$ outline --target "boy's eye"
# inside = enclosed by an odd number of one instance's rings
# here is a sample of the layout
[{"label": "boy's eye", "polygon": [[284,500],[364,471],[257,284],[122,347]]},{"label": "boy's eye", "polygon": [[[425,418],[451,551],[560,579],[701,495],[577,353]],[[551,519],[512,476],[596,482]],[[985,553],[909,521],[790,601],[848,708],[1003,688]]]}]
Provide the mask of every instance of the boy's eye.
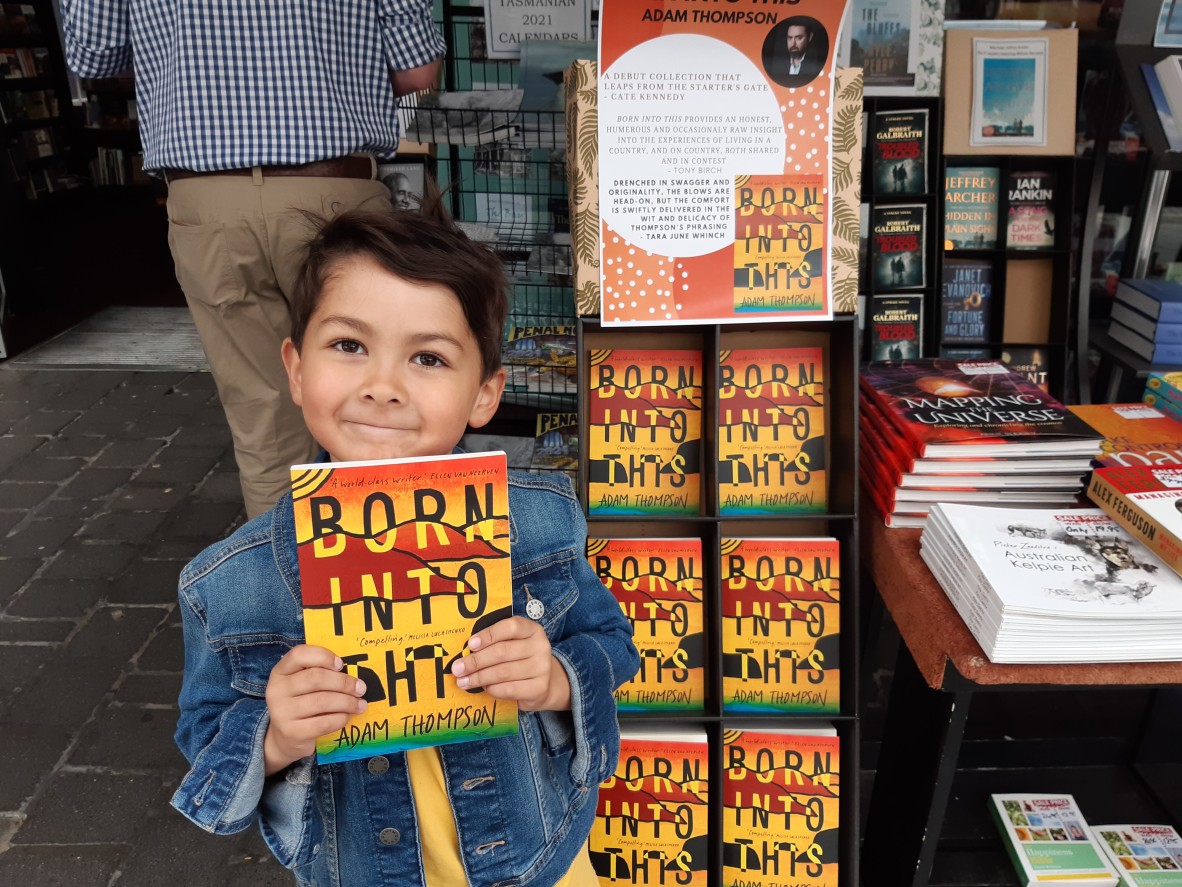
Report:
[{"label": "boy's eye", "polygon": [[446,362],[442,357],[436,354],[427,352],[417,354],[415,359],[421,366],[430,367],[445,366]]},{"label": "boy's eye", "polygon": [[352,354],[362,353],[364,349],[360,343],[354,340],[346,340],[337,341],[333,343],[332,347],[345,353]]}]

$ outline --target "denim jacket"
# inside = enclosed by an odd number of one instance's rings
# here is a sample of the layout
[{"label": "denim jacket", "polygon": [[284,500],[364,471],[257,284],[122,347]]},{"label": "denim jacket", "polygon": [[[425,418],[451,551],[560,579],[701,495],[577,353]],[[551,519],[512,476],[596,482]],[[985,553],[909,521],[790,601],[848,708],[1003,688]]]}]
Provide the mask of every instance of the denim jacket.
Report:
[{"label": "denim jacket", "polygon": [[[269,721],[264,695],[271,668],[288,649],[304,641],[293,514],[289,495],[272,509],[197,556],[181,574],[179,591],[185,643],[185,667],[176,740],[192,766],[171,800],[180,812],[210,833],[229,834],[248,828],[257,819],[272,853],[305,885],[338,887],[424,884],[419,845],[431,835],[430,824],[417,822],[404,753],[321,766],[306,757],[276,777],[264,778],[263,740]],[[465,871],[472,885],[552,885],[565,873],[584,844],[594,818],[598,785],[614,772],[620,739],[613,690],[631,678],[639,665],[628,621],[584,558],[586,524],[567,479],[510,472],[509,493],[514,612],[524,613],[528,594],[545,604],[541,622],[571,685],[570,712],[521,712],[518,735],[439,747]]]}]

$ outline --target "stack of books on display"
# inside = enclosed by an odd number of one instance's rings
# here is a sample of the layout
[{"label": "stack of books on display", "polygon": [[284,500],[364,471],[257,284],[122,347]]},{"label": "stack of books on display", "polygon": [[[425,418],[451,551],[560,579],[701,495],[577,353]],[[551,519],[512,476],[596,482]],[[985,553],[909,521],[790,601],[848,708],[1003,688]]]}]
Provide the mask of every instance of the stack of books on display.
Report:
[{"label": "stack of books on display", "polygon": [[1182,372],[1152,372],[1148,375],[1146,387],[1142,396],[1143,402],[1153,407],[1178,422],[1182,422]]},{"label": "stack of books on display", "polygon": [[945,502],[978,503],[1023,507],[1077,504],[1085,489],[1086,476],[1104,438],[1027,378],[997,361],[934,358],[866,364],[861,372],[860,463],[864,493],[890,527],[922,527],[933,504]]},{"label": "stack of books on display", "polygon": [[1118,284],[1108,332],[1111,338],[1153,364],[1182,364],[1182,283],[1168,280],[1123,279]]},{"label": "stack of books on display", "polygon": [[1035,885],[1067,883],[1092,887],[1116,887],[1120,883],[1116,864],[1104,854],[1100,838],[1093,834],[1073,796],[1068,794],[991,794],[989,809],[1002,834],[1008,854],[1019,877],[1018,883],[1030,887]]},{"label": "stack of books on display", "polygon": [[1045,663],[1182,661],[1182,579],[1101,509],[1014,509],[952,504],[934,505],[921,537],[921,556],[990,660],[996,663]]}]

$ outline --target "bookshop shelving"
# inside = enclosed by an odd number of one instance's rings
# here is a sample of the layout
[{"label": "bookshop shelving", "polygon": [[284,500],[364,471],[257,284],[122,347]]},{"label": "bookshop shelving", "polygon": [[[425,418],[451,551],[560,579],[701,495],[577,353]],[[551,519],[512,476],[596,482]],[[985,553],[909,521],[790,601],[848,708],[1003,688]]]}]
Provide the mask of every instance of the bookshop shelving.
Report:
[{"label": "bookshop shelving", "polygon": [[[580,390],[589,391],[589,353],[598,349],[676,349],[701,351],[703,370],[701,505],[698,513],[675,517],[587,515],[591,537],[685,537],[701,539],[704,564],[704,605],[706,684],[704,710],[699,713],[647,715],[628,713],[621,715],[623,725],[671,720],[705,729],[710,746],[710,801],[709,884],[721,884],[723,860],[721,784],[722,768],[722,732],[731,723],[755,721],[770,728],[791,728],[794,721],[821,719],[833,722],[840,739],[840,886],[860,885],[858,851],[859,796],[858,787],[860,745],[858,683],[859,631],[858,598],[859,568],[857,510],[857,384],[860,342],[855,315],[836,315],[832,321],[722,325],[691,325],[662,328],[604,326],[594,319],[579,319]],[[742,716],[722,712],[721,574],[720,541],[735,536],[776,537],[832,536],[839,540],[841,573],[840,708],[836,714]],[[828,502],[825,512],[798,516],[721,516],[717,493],[718,368],[721,351],[742,348],[793,347],[818,344],[823,348],[827,448]],[[586,500],[588,477],[587,435],[589,426],[587,397],[580,401],[580,493]]]}]

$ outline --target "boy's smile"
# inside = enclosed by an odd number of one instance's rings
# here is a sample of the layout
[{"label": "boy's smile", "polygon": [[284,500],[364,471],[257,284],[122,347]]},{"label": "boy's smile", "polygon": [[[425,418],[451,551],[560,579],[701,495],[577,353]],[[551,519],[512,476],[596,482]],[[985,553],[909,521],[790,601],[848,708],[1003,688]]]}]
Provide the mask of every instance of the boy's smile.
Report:
[{"label": "boy's smile", "polygon": [[325,284],[298,351],[289,339],[282,348],[293,400],[301,409],[310,432],[335,462],[412,457],[450,453],[467,428],[484,426],[496,412],[505,380],[501,369],[485,381],[478,343],[467,322],[458,298],[444,285],[414,283],[390,273],[371,260],[359,257],[342,262]]}]

